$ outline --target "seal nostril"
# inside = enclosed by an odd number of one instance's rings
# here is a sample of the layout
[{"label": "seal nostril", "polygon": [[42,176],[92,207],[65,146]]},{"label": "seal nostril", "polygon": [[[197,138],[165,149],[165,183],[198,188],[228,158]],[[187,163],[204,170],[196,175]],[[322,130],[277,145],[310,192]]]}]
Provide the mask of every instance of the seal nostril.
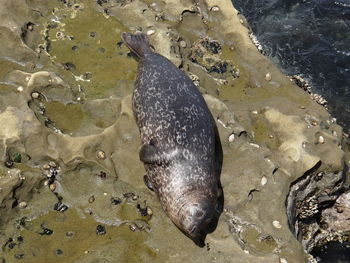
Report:
[{"label": "seal nostril", "polygon": [[191,229],[190,234],[193,234],[196,230],[196,226],[195,226]]}]

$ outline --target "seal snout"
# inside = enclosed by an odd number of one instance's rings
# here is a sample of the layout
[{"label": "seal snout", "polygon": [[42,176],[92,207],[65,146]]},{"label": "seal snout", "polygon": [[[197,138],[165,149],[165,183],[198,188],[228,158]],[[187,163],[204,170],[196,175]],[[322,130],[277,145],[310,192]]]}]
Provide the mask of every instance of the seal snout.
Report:
[{"label": "seal snout", "polygon": [[204,240],[206,236],[209,232],[208,228],[213,219],[214,213],[215,208],[212,203],[207,200],[201,200],[200,202],[185,204],[179,212],[180,220],[180,227],[183,232],[188,236],[198,245],[202,247],[204,244]]}]

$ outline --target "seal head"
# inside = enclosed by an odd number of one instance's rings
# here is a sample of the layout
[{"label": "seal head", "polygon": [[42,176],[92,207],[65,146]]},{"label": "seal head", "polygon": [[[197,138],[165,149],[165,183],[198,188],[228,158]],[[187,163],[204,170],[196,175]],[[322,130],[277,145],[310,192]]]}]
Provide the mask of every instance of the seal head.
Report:
[{"label": "seal head", "polygon": [[215,207],[210,201],[205,199],[203,199],[193,202],[187,203],[181,208],[178,214],[180,225],[179,229],[195,242],[198,246],[203,247],[205,238],[207,234],[210,230],[212,224],[212,220],[215,215],[216,211],[215,212]]}]

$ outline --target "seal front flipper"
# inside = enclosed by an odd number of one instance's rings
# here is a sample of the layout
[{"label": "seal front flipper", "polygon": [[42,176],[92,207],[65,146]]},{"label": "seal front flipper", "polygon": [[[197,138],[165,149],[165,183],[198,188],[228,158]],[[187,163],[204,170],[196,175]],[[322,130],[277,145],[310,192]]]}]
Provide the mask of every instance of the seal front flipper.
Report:
[{"label": "seal front flipper", "polygon": [[147,187],[152,191],[154,192],[154,188],[152,183],[150,181],[147,174],[146,173],[143,177],[144,182]]},{"label": "seal front flipper", "polygon": [[139,157],[142,162],[146,164],[153,164],[160,163],[162,160],[162,154],[161,152],[155,145],[151,144],[143,144],[139,152]]},{"label": "seal front flipper", "polygon": [[222,187],[220,181],[218,184],[217,197],[217,201],[216,206],[215,208],[217,213],[221,214],[223,210],[224,204],[224,195]]}]

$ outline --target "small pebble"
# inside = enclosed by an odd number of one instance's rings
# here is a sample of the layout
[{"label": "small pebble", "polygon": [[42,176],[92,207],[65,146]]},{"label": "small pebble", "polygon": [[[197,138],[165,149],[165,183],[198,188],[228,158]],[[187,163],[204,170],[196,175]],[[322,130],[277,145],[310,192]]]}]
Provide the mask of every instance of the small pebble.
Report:
[{"label": "small pebble", "polygon": [[11,160],[7,160],[6,162],[5,160],[5,165],[7,168],[11,168],[14,164],[15,163]]},{"label": "small pebble", "polygon": [[24,90],[22,86],[19,86],[17,89],[18,92],[23,92],[23,90]]},{"label": "small pebble", "polygon": [[46,163],[42,166],[43,170],[50,170],[51,166],[47,163]]},{"label": "small pebble", "polygon": [[324,144],[325,140],[323,136],[319,136],[318,141],[319,144]]},{"label": "small pebble", "polygon": [[15,258],[18,259],[23,259],[25,255],[24,253],[19,253],[21,254],[15,254]]},{"label": "small pebble", "polygon": [[272,223],[274,227],[279,229],[283,227],[282,226],[280,222],[276,220],[275,219]]},{"label": "small pebble", "polygon": [[119,198],[113,197],[111,199],[111,204],[113,205],[117,205],[121,203],[123,201]]},{"label": "small pebble", "polygon": [[264,175],[261,180],[261,184],[262,186],[266,185],[267,181],[267,179]]},{"label": "small pebble", "polygon": [[42,226],[41,225],[43,232],[38,233],[41,235],[49,235],[53,234],[53,230],[46,228]]},{"label": "small pebble", "polygon": [[22,157],[20,153],[16,152],[15,152],[12,157],[12,160],[15,162],[20,163],[22,159]]},{"label": "small pebble", "polygon": [[336,208],[337,213],[343,213],[344,209],[342,207],[338,206]]},{"label": "small pebble", "polygon": [[267,81],[271,81],[272,78],[270,73],[267,73],[265,76],[265,80]]},{"label": "small pebble", "polygon": [[129,228],[132,232],[135,232],[137,230],[137,226],[135,224],[131,224],[130,223]]},{"label": "small pebble", "polygon": [[51,184],[50,183],[49,188],[53,193],[56,189],[56,184],[52,183],[54,184]]},{"label": "small pebble", "polygon": [[154,215],[153,214],[153,212],[151,208],[147,207],[147,214],[150,216]]},{"label": "small pebble", "polygon": [[139,203],[138,205],[137,203],[137,208],[141,216],[147,216],[148,215],[147,210],[147,206],[146,208],[142,208]]},{"label": "small pebble", "polygon": [[261,147],[257,144],[251,143],[249,143],[250,145],[256,148],[260,148]]},{"label": "small pebble", "polygon": [[57,175],[57,171],[53,168],[50,168],[48,173],[47,174],[48,179],[49,178],[54,177]]},{"label": "small pebble", "polygon": [[95,32],[91,32],[89,33],[90,37],[96,37],[97,33]]},{"label": "small pebble", "polygon": [[221,9],[217,6],[214,6],[210,8],[210,11],[217,12]]},{"label": "small pebble", "polygon": [[106,232],[105,227],[101,225],[97,225],[96,230],[96,234],[98,235],[102,235],[106,234]]},{"label": "small pebble", "polygon": [[98,54],[99,53],[105,53],[106,50],[104,49],[106,48],[100,47],[97,49]]},{"label": "small pebble", "polygon": [[66,233],[66,236],[70,238],[73,237],[74,233],[70,231]]},{"label": "small pebble", "polygon": [[106,172],[102,171],[101,170],[99,175],[98,175],[101,179],[105,179],[107,176]]},{"label": "small pebble", "polygon": [[180,47],[185,48],[187,47],[187,45],[186,41],[182,40],[180,42]]},{"label": "small pebble", "polygon": [[280,258],[280,263],[288,263],[288,261],[286,259],[282,258]]},{"label": "small pebble", "polygon": [[13,249],[16,245],[16,243],[10,243],[9,245],[8,243],[8,248],[11,249]]},{"label": "small pebble", "polygon": [[306,148],[307,142],[303,141],[302,144],[302,148]]},{"label": "small pebble", "polygon": [[233,134],[231,134],[228,139],[230,141],[228,142],[233,142],[235,138],[235,135]]},{"label": "small pebble", "polygon": [[337,137],[337,132],[333,130],[332,133],[333,136],[336,137]]},{"label": "small pebble", "polygon": [[54,206],[54,210],[61,212],[63,212],[67,210],[68,208],[68,206],[60,202],[57,202]]},{"label": "small pebble", "polygon": [[148,30],[146,34],[149,36],[154,34],[156,31],[152,29],[151,29],[149,30]]},{"label": "small pebble", "polygon": [[306,107],[304,106],[300,106],[301,109],[306,109]]},{"label": "small pebble", "polygon": [[313,120],[312,119],[311,123],[314,127],[315,126],[318,124],[317,121]]},{"label": "small pebble", "polygon": [[267,136],[271,139],[275,138],[274,137],[272,134],[270,134]]},{"label": "small pebble", "polygon": [[62,255],[63,253],[64,252],[60,249],[57,249],[55,252],[56,255]]},{"label": "small pebble", "polygon": [[258,114],[258,111],[254,110],[253,109],[252,114]]},{"label": "small pebble", "polygon": [[93,194],[92,197],[91,195],[88,201],[89,203],[93,203],[95,200],[95,198]]},{"label": "small pebble", "polygon": [[23,201],[18,204],[18,205],[20,209],[23,209],[27,207],[27,203]]},{"label": "small pebble", "polygon": [[106,155],[104,151],[100,150],[98,150],[97,153],[97,157],[102,160],[106,158]]},{"label": "small pebble", "polygon": [[32,92],[31,96],[34,100],[35,99],[39,98],[39,93],[37,92]]},{"label": "small pebble", "polygon": [[56,163],[52,161],[49,162],[50,167],[55,168],[57,167]]},{"label": "small pebble", "polygon": [[64,34],[60,31],[59,30],[56,34],[56,38],[59,39],[64,37]]}]

